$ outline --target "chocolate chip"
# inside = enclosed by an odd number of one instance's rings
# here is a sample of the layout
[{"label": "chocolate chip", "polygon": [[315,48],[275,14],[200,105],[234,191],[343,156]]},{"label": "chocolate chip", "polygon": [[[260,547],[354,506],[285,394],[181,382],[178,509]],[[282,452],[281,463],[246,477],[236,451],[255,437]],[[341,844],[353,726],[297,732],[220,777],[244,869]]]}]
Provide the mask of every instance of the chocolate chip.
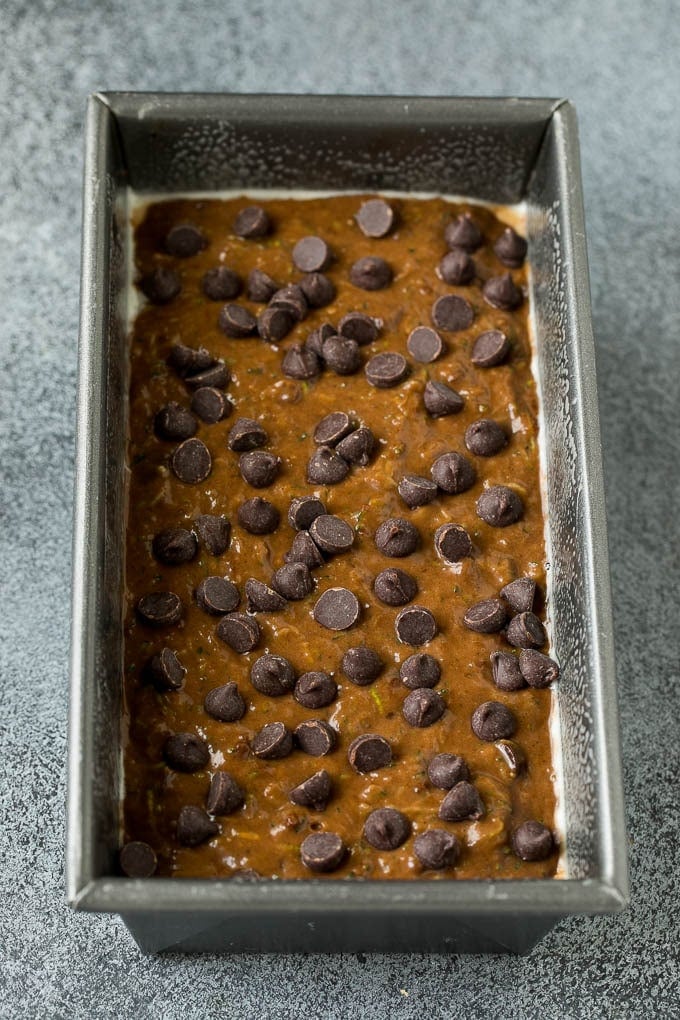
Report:
[{"label": "chocolate chip", "polygon": [[368,465],[378,446],[377,441],[371,429],[366,426],[361,426],[339,442],[336,448],[337,452],[350,464],[363,467]]},{"label": "chocolate chip", "polygon": [[322,361],[322,353],[323,345],[329,337],[336,335],[336,329],[329,323],[323,323],[322,325],[311,332],[305,341],[305,348],[312,351]]},{"label": "chocolate chip", "polygon": [[233,232],[238,236],[245,239],[260,238],[267,235],[270,231],[271,225],[269,218],[265,210],[259,206],[248,206],[241,210],[237,215],[233,224]]},{"label": "chocolate chip", "polygon": [[424,868],[430,870],[442,870],[454,867],[460,857],[460,844],[456,836],[443,829],[430,829],[420,834],[414,841],[414,854]]},{"label": "chocolate chip", "polygon": [[396,352],[383,352],[372,357],[365,365],[365,373],[368,383],[377,388],[390,388],[396,386],[405,379],[408,373],[408,364],[404,356]]},{"label": "chocolate chip", "polygon": [[521,577],[510,582],[501,589],[500,594],[508,603],[514,613],[528,612],[533,609],[537,590],[536,582],[531,577]]},{"label": "chocolate chip", "polygon": [[315,719],[301,722],[294,731],[295,744],[305,753],[316,757],[325,756],[332,752],[337,744],[337,733],[328,723],[320,719]]},{"label": "chocolate chip", "polygon": [[515,647],[526,649],[537,649],[542,647],[546,641],[545,631],[539,618],[532,612],[525,612],[514,616],[507,628],[506,637],[509,643]]},{"label": "chocolate chip", "polygon": [[238,689],[237,684],[233,681],[212,689],[206,695],[204,701],[204,708],[208,715],[223,722],[234,722],[240,720],[246,714],[246,704]]},{"label": "chocolate chip", "polygon": [[525,681],[520,672],[518,657],[507,652],[495,651],[490,654],[492,673],[492,679],[497,688],[504,691],[515,691],[526,687]]},{"label": "chocolate chip", "polygon": [[308,835],[301,845],[300,852],[302,863],[313,872],[322,873],[332,872],[342,864],[347,854],[347,848],[339,835],[329,832],[321,832]]},{"label": "chocolate chip", "polygon": [[338,335],[329,337],[324,343],[322,350],[322,357],[327,368],[339,375],[346,376],[354,374],[361,368],[362,358],[359,346],[356,341]]},{"label": "chocolate chip", "polygon": [[119,852],[119,862],[121,870],[129,878],[150,878],[157,869],[157,858],[155,852],[147,843],[140,841],[131,841],[123,846]]},{"label": "chocolate chip", "polygon": [[218,771],[212,777],[206,803],[206,809],[211,815],[224,816],[232,814],[245,804],[245,795],[243,790],[237,782],[228,772]]},{"label": "chocolate chip", "polygon": [[428,380],[423,393],[423,401],[426,409],[431,416],[437,418],[459,413],[464,407],[464,398],[455,390],[443,383],[435,381]]},{"label": "chocolate chip", "polygon": [[337,696],[338,689],[337,685],[330,675],[322,671],[311,671],[300,676],[295,686],[294,693],[295,700],[304,707],[312,709],[319,709],[332,703]]},{"label": "chocolate chip", "polygon": [[329,446],[321,446],[314,452],[307,465],[307,482],[328,485],[337,484],[344,480],[350,469],[349,465],[339,453]]},{"label": "chocolate chip", "polygon": [[441,260],[437,268],[437,274],[446,284],[457,286],[468,284],[474,279],[476,270],[474,261],[467,252],[459,247],[448,252]]},{"label": "chocolate chip", "polygon": [[317,568],[323,565],[325,561],[320,551],[310,536],[309,532],[305,531],[301,531],[296,534],[290,549],[283,557],[287,563],[297,562],[305,564],[311,570]]},{"label": "chocolate chip", "polygon": [[295,266],[303,272],[308,273],[320,272],[328,267],[333,257],[330,247],[322,238],[315,236],[306,236],[299,240],[295,245],[292,252],[292,258]]},{"label": "chocolate chip", "polygon": [[266,273],[258,268],[254,268],[248,275],[246,287],[246,293],[249,300],[258,303],[267,303],[279,289],[278,284]]},{"label": "chocolate chip", "polygon": [[185,440],[195,435],[198,427],[196,420],[190,412],[175,402],[171,402],[158,410],[154,418],[154,431],[159,438],[169,440]]},{"label": "chocolate chip", "polygon": [[440,805],[438,816],[441,820],[452,822],[468,820],[477,820],[485,814],[484,804],[480,795],[475,786],[466,780],[462,780],[454,785],[446,795]]},{"label": "chocolate chip", "polygon": [[179,622],[182,616],[182,602],[177,594],[170,592],[154,592],[141,597],[136,605],[137,613],[143,622],[152,626],[166,626],[173,625]]},{"label": "chocolate chip", "polygon": [[375,318],[363,313],[355,311],[348,313],[342,317],[338,325],[338,333],[343,336],[355,340],[361,347],[375,341],[379,334],[379,325]]},{"label": "chocolate chip", "polygon": [[148,661],[143,670],[143,677],[150,682],[160,691],[172,691],[181,689],[187,670],[181,663],[176,654],[172,649],[165,647]]},{"label": "chocolate chip", "polygon": [[555,849],[555,842],[551,831],[544,825],[534,820],[529,820],[515,829],[511,836],[511,845],[516,855],[524,861],[536,861],[543,860],[552,854]]},{"label": "chocolate chip", "polygon": [[181,846],[196,847],[208,841],[217,835],[220,831],[218,823],[211,819],[203,809],[193,805],[185,805],[180,811],[177,822],[177,839]]},{"label": "chocolate chip", "polygon": [[409,335],[407,342],[407,348],[412,357],[420,363],[431,363],[441,356],[444,350],[444,345],[440,336],[434,329],[424,326],[417,326]]},{"label": "chocolate chip", "polygon": [[508,444],[508,438],[506,432],[496,421],[489,419],[480,419],[470,424],[465,432],[465,445],[470,452],[478,456],[490,456],[496,454]]},{"label": "chocolate chip", "polygon": [[335,286],[328,276],[320,272],[312,272],[304,276],[300,281],[299,285],[303,293],[310,308],[322,308],[329,304],[335,299],[336,293]]},{"label": "chocolate chip", "polygon": [[530,687],[540,689],[548,686],[559,678],[559,666],[554,660],[533,648],[524,648],[521,652],[519,658],[519,666],[522,676]]},{"label": "chocolate chip", "polygon": [[198,550],[198,543],[193,533],[183,528],[171,528],[162,531],[155,535],[152,542],[152,551],[155,558],[166,565],[177,565],[190,562],[196,555]]},{"label": "chocolate chip", "polygon": [[417,593],[418,587],[416,580],[406,572],[397,568],[388,568],[377,575],[373,583],[373,589],[377,598],[388,606],[404,606],[413,599]]},{"label": "chocolate chip", "polygon": [[432,656],[426,653],[417,653],[408,657],[401,665],[399,674],[403,684],[410,689],[427,688],[434,688],[439,681],[441,676],[441,668],[439,662]]},{"label": "chocolate chip", "polygon": [[190,438],[181,443],[174,451],[171,460],[171,465],[173,472],[179,480],[187,484],[197,484],[203,481],[209,476],[212,466],[212,459],[209,451],[205,444],[199,438]]},{"label": "chocolate chip", "polygon": [[227,438],[227,444],[229,449],[235,452],[244,452],[264,446],[268,440],[268,435],[259,422],[248,418],[238,418],[232,427]]},{"label": "chocolate chip", "polygon": [[239,654],[244,654],[253,650],[258,645],[260,638],[260,630],[256,621],[243,613],[233,612],[223,617],[216,630],[217,637]]},{"label": "chocolate chip", "polygon": [[501,703],[494,701],[488,701],[476,707],[471,719],[471,726],[473,731],[478,738],[487,742],[493,742],[503,738],[511,738],[516,730],[516,722],[515,717],[511,710]]},{"label": "chocolate chip", "polygon": [[330,774],[323,768],[305,780],[291,790],[289,798],[292,803],[318,811],[324,811],[332,794],[332,782]]},{"label": "chocolate chip", "polygon": [[238,274],[225,266],[220,266],[208,270],[203,276],[201,285],[203,292],[210,300],[227,302],[238,296],[242,289],[242,282]]},{"label": "chocolate chip", "polygon": [[278,509],[265,499],[259,497],[255,497],[246,501],[239,506],[237,513],[237,518],[240,526],[249,533],[259,535],[270,534],[278,528],[280,521],[280,515]]},{"label": "chocolate chip", "polygon": [[329,630],[340,631],[350,629],[357,621],[360,614],[360,605],[356,596],[346,588],[336,587],[325,590],[316,603],[313,612],[314,620]]},{"label": "chocolate chip", "polygon": [[478,633],[488,634],[500,631],[504,626],[508,618],[507,610],[503,600],[496,598],[489,598],[478,602],[470,606],[466,611],[463,618],[464,625],[469,629]]},{"label": "chocolate chip", "polygon": [[402,706],[402,714],[408,724],[417,728],[425,728],[431,726],[440,719],[446,709],[446,705],[441,695],[436,691],[429,688],[418,688],[411,691],[406,697]]},{"label": "chocolate chip", "polygon": [[193,524],[200,540],[208,553],[214,556],[222,555],[229,547],[231,532],[231,524],[225,516],[206,514],[197,516]]},{"label": "chocolate chip", "polygon": [[434,537],[435,550],[446,563],[457,563],[472,555],[472,544],[469,534],[462,526],[451,523],[447,523],[440,526],[436,531]]},{"label": "chocolate chip", "polygon": [[313,521],[319,516],[326,513],[326,508],[322,501],[316,496],[306,496],[304,497],[296,497],[291,501],[287,517],[289,524],[297,530],[308,530]]},{"label": "chocolate chip", "polygon": [[527,251],[527,244],[526,240],[516,233],[513,228],[507,227],[496,240],[494,244],[494,251],[498,259],[505,265],[511,268],[520,268],[524,261]]},{"label": "chocolate chip", "polygon": [[401,558],[412,554],[417,548],[419,544],[419,533],[415,526],[405,519],[401,518],[390,518],[382,523],[375,532],[374,540],[377,548],[384,555],[394,558]]},{"label": "chocolate chip", "polygon": [[231,412],[231,405],[224,395],[219,389],[208,386],[203,386],[196,390],[192,397],[191,408],[204,423],[213,424],[219,422]]},{"label": "chocolate chip", "polygon": [[393,277],[391,266],[383,259],[374,255],[358,259],[350,268],[349,275],[350,282],[357,287],[369,291],[374,291],[386,288],[391,284]]},{"label": "chocolate chip", "polygon": [[277,290],[270,300],[270,307],[280,307],[284,308],[293,314],[297,322],[302,322],[308,314],[308,304],[303,289],[297,284],[289,284]]},{"label": "chocolate chip", "polygon": [[211,615],[219,616],[234,611],[240,602],[240,594],[236,585],[225,577],[211,576],[202,580],[197,587],[195,593],[196,601],[199,607]]},{"label": "chocolate chip", "polygon": [[186,732],[180,732],[168,735],[163,748],[163,756],[168,767],[178,772],[191,773],[201,770],[210,762],[210,753],[207,743],[194,733]]},{"label": "chocolate chip", "polygon": [[510,352],[511,346],[507,336],[499,330],[490,330],[482,333],[475,339],[471,354],[471,362],[478,367],[487,368],[496,366],[505,362]]},{"label": "chocolate chip", "polygon": [[492,277],[485,282],[482,289],[483,297],[488,304],[496,308],[509,311],[519,307],[523,300],[523,293],[515,284],[509,272],[500,276]]},{"label": "chocolate chip", "polygon": [[468,781],[470,777],[468,767],[465,761],[461,756],[448,753],[441,753],[434,756],[429,763],[427,769],[428,778],[434,787],[441,789],[449,790],[462,781]]},{"label": "chocolate chip", "polygon": [[461,215],[455,220],[450,222],[445,229],[445,241],[449,248],[459,248],[472,253],[483,244],[483,235],[480,229],[474,221],[469,212]]},{"label": "chocolate chip", "polygon": [[202,347],[196,348],[180,343],[174,343],[167,359],[168,364],[183,378],[207,370],[213,365],[215,360],[207,349]]},{"label": "chocolate chip", "polygon": [[249,613],[278,611],[284,608],[286,604],[286,600],[265,583],[253,578],[249,578],[246,582],[245,587],[245,591],[247,603],[247,609]]},{"label": "chocolate chip", "polygon": [[432,481],[424,477],[416,475],[406,475],[399,482],[397,487],[399,494],[410,509],[414,509],[420,506],[425,505],[433,501],[438,496],[438,486]]},{"label": "chocolate chip", "polygon": [[319,357],[308,347],[298,344],[294,344],[286,351],[281,364],[283,374],[287,377],[297,380],[306,380],[313,379],[321,373],[322,366]]},{"label": "chocolate chip", "polygon": [[383,737],[377,734],[371,734],[367,733],[359,736],[352,741],[348,749],[348,762],[354,770],[361,774],[372,772],[391,764],[392,760],[392,751],[389,742]]},{"label": "chocolate chip", "polygon": [[296,319],[292,312],[284,307],[268,306],[259,315],[257,319],[257,330],[260,337],[268,342],[276,343],[285,338],[295,326]]},{"label": "chocolate chip", "polygon": [[206,369],[185,376],[184,381],[187,386],[191,389],[197,390],[207,387],[212,387],[218,390],[223,389],[227,386],[230,380],[230,374],[226,366],[223,361],[218,360]]},{"label": "chocolate chip", "polygon": [[485,522],[494,527],[506,527],[515,523],[522,517],[524,508],[521,498],[509,487],[497,485],[485,489],[477,500],[476,507],[477,515]]},{"label": "chocolate chip", "polygon": [[362,204],[355,218],[360,229],[365,236],[373,238],[380,238],[385,236],[393,229],[395,222],[395,213],[391,206],[383,199],[377,198],[368,200]]},{"label": "chocolate chip", "polygon": [[460,494],[473,486],[476,480],[476,471],[471,462],[464,456],[456,452],[450,452],[442,455],[435,460],[431,468],[431,476],[441,490],[450,494]]},{"label": "chocolate chip", "polygon": [[319,444],[331,446],[335,446],[338,442],[350,433],[356,427],[349,415],[344,412],[331,412],[320,421],[315,428],[313,435],[314,441]]},{"label": "chocolate chip", "polygon": [[294,688],[296,679],[295,671],[290,661],[281,656],[268,653],[256,659],[251,668],[250,680],[254,688],[264,695],[271,697],[280,697]]},{"label": "chocolate chip", "polygon": [[471,304],[464,298],[454,295],[446,295],[437,299],[432,306],[431,314],[434,325],[439,329],[449,332],[461,331],[470,327],[474,320],[474,311]]},{"label": "chocolate chip", "polygon": [[218,325],[224,334],[231,338],[240,339],[253,335],[257,329],[257,321],[250,311],[241,305],[230,303],[224,305],[219,314]]},{"label": "chocolate chip", "polygon": [[311,593],[314,585],[309,569],[305,564],[292,562],[284,565],[275,572],[272,578],[272,587],[282,596],[291,601],[299,601]]},{"label": "chocolate chip", "polygon": [[341,668],[346,677],[358,686],[365,686],[373,682],[380,674],[385,666],[380,656],[373,650],[363,645],[349,648],[344,654],[341,663]]},{"label": "chocolate chip", "polygon": [[293,733],[281,722],[272,722],[264,725],[254,737],[250,744],[253,754],[262,759],[269,760],[276,760],[284,758],[291,754],[293,747]]},{"label": "chocolate chip", "polygon": [[251,486],[257,488],[270,487],[279,475],[282,463],[279,457],[267,451],[255,450],[242,453],[239,458],[239,470],[243,479]]},{"label": "chocolate chip", "polygon": [[395,631],[398,639],[403,643],[413,646],[417,646],[427,643],[435,637],[438,631],[436,622],[431,612],[424,607],[417,605],[406,607],[400,611],[395,621]]},{"label": "chocolate chip", "polygon": [[139,286],[150,303],[157,305],[164,305],[172,301],[182,291],[180,276],[173,270],[162,266],[158,266],[140,280]]},{"label": "chocolate chip", "polygon": [[363,830],[363,836],[370,845],[379,850],[394,850],[403,844],[409,837],[411,830],[411,823],[405,815],[393,808],[380,808],[370,813],[366,820]]},{"label": "chocolate chip", "polygon": [[526,757],[522,749],[515,741],[509,740],[500,740],[495,743],[496,749],[501,760],[511,773],[512,778],[515,778],[525,770],[526,766]]}]

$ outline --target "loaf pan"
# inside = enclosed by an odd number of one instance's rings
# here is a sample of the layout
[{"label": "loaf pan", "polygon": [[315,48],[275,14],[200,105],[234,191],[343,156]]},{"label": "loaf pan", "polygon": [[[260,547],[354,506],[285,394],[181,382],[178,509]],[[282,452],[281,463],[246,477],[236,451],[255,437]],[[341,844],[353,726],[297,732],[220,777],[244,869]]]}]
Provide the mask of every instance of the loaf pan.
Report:
[{"label": "loaf pan", "polygon": [[[87,112],[75,511],[67,869],[68,901],[77,910],[119,912],[143,951],[525,952],[563,916],[617,912],[628,902],[627,858],[620,767],[605,511],[576,117],[573,107],[563,100],[105,93],[91,96]],[[224,189],[291,188],[371,191],[392,190],[455,194],[502,204],[526,200],[539,386],[544,416],[544,464],[549,526],[550,598],[555,654],[563,670],[557,689],[564,795],[565,878],[541,880],[363,881],[243,881],[156,878],[137,880],[116,876],[121,782],[120,728],[122,687],[127,367],[126,308],[127,188],[164,194]]]}]

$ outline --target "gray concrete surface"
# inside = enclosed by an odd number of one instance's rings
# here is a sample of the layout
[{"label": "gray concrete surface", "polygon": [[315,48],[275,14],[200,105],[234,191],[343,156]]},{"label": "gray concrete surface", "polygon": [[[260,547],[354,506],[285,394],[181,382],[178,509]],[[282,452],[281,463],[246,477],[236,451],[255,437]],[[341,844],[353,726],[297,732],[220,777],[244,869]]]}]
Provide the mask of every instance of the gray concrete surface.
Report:
[{"label": "gray concrete surface", "polygon": [[[0,1017],[355,1017],[670,1018],[679,1016],[678,803],[680,690],[676,623],[680,534],[680,226],[679,19],[673,0],[580,0],[570,3],[483,0],[262,2],[92,1],[3,0],[0,11],[0,284],[2,525],[0,647]],[[528,958],[331,957],[144,959],[118,920],[72,915],[64,904],[62,868],[71,509],[83,111],[86,94],[98,88],[549,95],[571,97],[580,112],[609,514],[633,888],[633,905],[622,917],[565,921]]]}]

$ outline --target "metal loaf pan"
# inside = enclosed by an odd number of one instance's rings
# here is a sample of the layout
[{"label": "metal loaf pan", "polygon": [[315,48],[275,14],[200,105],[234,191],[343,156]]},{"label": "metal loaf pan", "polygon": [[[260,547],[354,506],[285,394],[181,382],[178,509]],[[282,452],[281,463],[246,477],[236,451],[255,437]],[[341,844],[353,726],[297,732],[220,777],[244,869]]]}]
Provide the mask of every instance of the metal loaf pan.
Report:
[{"label": "metal loaf pan", "polygon": [[[621,911],[628,897],[626,846],[620,768],[603,484],[576,119],[571,104],[557,100],[147,94],[110,93],[91,96],[87,116],[75,517],[67,873],[69,902],[78,910],[118,912],[145,951],[358,951],[523,952],[563,916]],[[233,188],[388,189],[453,193],[505,204],[527,199],[540,389],[545,421],[547,511],[550,524],[551,614],[555,653],[563,668],[558,690],[565,797],[566,879],[473,881],[305,881],[133,880],[115,876],[119,818],[124,526],[124,464],[126,440],[127,356],[124,313],[126,186],[163,193]]]}]

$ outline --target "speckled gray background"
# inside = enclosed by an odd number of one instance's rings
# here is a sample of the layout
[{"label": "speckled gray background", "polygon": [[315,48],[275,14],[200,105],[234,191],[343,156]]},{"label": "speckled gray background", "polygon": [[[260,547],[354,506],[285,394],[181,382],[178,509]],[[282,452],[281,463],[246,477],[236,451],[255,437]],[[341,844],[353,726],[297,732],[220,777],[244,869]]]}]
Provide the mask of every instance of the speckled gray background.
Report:
[{"label": "speckled gray background", "polygon": [[[680,690],[676,625],[680,532],[680,221],[679,16],[674,0],[547,2],[512,0],[238,2],[4,0],[0,5],[0,339],[1,604],[0,629],[0,1017],[225,1017],[624,1018],[679,1017],[678,777],[680,773]],[[348,957],[144,958],[117,919],[70,914],[63,898],[64,779],[82,132],[85,96],[96,88],[118,89],[428,93],[569,96],[580,112],[609,515],[633,889],[633,906],[621,917],[564,921],[528,958]]]}]

